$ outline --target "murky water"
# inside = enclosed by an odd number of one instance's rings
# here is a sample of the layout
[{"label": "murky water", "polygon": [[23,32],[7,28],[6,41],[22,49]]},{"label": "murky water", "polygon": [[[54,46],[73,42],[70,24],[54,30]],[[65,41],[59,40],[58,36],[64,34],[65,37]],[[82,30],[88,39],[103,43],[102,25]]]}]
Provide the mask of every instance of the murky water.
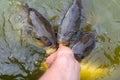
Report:
[{"label": "murky water", "polygon": [[[19,10],[20,6],[26,3],[31,7],[34,8],[40,12],[46,18],[50,21],[53,26],[58,26],[59,22],[59,18],[64,9],[68,6],[71,1],[72,0],[0,0],[0,80],[37,80],[40,75],[45,71],[44,67],[42,66],[43,64],[44,59],[46,56],[45,51],[41,49],[37,46],[34,43],[30,38],[25,36],[23,30],[24,24],[23,20],[19,14]],[[120,10],[120,5],[119,7],[120,1],[118,0],[83,0],[83,4],[84,10],[83,8],[85,19],[84,23],[80,26],[85,27],[84,30],[91,30],[95,31],[98,36],[96,47],[91,53],[90,55],[83,60],[82,59],[81,66],[81,71],[80,76],[81,74],[81,80],[119,80],[120,66],[120,36],[119,38],[120,32],[119,33],[120,27],[119,29],[120,21],[120,14],[119,16]]]}]

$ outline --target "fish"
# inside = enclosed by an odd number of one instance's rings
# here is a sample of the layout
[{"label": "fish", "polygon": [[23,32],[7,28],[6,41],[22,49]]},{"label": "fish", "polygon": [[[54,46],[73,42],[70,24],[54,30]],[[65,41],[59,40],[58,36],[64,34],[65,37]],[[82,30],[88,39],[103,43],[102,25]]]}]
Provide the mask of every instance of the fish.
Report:
[{"label": "fish", "polygon": [[[36,44],[40,46],[38,47],[44,48],[47,52],[49,54],[56,50],[56,45],[57,47],[56,42],[57,40],[56,39],[54,31],[51,25],[47,19],[43,17],[41,13],[40,13],[36,10],[34,8],[30,8],[27,4],[24,6],[24,11],[26,11],[27,15],[27,22],[29,25],[29,27],[25,29],[28,29],[26,30],[28,34],[29,33],[30,34]],[[52,52],[50,51],[53,50]]]},{"label": "fish", "polygon": [[96,36],[94,32],[83,32],[78,39],[71,44],[70,47],[74,53],[75,58],[79,61],[83,59],[90,54],[90,53],[95,47],[95,36]]},{"label": "fish", "polygon": [[77,32],[79,31],[79,28],[81,20],[81,0],[74,0],[71,5],[66,12],[64,16],[61,20],[60,24],[58,28],[58,32],[57,39],[58,44],[62,44],[66,46],[69,45],[70,40],[76,33]]}]

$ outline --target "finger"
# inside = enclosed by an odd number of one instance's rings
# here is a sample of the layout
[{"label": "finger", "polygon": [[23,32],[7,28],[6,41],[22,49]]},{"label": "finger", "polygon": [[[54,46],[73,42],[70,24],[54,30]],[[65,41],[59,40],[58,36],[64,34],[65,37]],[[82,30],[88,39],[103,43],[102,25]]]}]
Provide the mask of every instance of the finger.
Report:
[{"label": "finger", "polygon": [[58,54],[62,54],[67,55],[74,56],[73,52],[70,48],[65,46],[61,44],[60,44],[58,49],[57,52]]},{"label": "finger", "polygon": [[46,63],[48,67],[50,67],[54,61],[56,57],[56,53],[51,54],[46,60]]}]

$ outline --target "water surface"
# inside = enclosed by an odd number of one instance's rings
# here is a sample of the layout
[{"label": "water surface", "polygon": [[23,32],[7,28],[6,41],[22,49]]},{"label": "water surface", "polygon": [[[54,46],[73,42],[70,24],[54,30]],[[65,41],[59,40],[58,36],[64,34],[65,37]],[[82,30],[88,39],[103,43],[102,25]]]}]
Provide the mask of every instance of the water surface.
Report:
[{"label": "water surface", "polygon": [[[45,70],[43,66],[43,62],[46,55],[44,50],[35,45],[33,40],[32,40],[24,34],[23,28],[24,26],[24,21],[19,14],[19,8],[27,2],[30,7],[34,8],[40,12],[47,19],[48,19],[53,26],[58,26],[61,14],[69,4],[72,0],[0,0],[0,80],[37,80],[40,75],[42,75]],[[83,15],[85,18],[83,22],[82,20],[81,27],[85,27],[82,29],[86,31],[90,30],[95,31],[97,35],[96,46],[89,56],[82,60],[81,65],[81,71],[80,76],[81,74],[81,80],[119,80],[120,66],[120,36],[119,38],[120,32],[119,33],[120,27],[119,28],[120,23],[120,14],[119,16],[120,10],[120,1],[118,0],[83,0]]]}]

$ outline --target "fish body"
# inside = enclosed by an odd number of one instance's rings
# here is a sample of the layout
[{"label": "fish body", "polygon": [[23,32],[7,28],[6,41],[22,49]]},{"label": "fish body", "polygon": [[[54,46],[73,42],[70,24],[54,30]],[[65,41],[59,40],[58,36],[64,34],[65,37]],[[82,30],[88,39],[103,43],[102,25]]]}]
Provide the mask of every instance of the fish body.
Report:
[{"label": "fish body", "polygon": [[68,9],[65,14],[62,20],[61,21],[60,25],[58,29],[58,35],[57,40],[59,44],[68,45],[70,41],[70,39],[71,39],[74,34],[75,36],[75,34],[79,29],[80,24],[81,12],[81,1],[79,0],[74,0],[72,4]]},{"label": "fish body", "polygon": [[87,33],[84,33],[80,35],[80,38],[77,38],[79,39],[73,42],[75,43],[71,44],[71,48],[74,53],[74,55],[77,60],[81,60],[82,59],[88,55],[89,55],[90,52],[94,49],[95,45],[95,34],[91,32]]},{"label": "fish body", "polygon": [[36,10],[32,8],[30,8],[26,5],[25,7],[24,5],[24,10],[27,14],[27,21],[25,21],[29,24],[26,26],[26,29],[27,33],[31,35],[32,38],[37,45],[42,48],[47,49],[49,48],[48,52],[49,51],[51,50],[49,49],[56,48],[56,39],[53,28],[52,27],[48,20],[43,17],[42,14],[41,14]]}]

